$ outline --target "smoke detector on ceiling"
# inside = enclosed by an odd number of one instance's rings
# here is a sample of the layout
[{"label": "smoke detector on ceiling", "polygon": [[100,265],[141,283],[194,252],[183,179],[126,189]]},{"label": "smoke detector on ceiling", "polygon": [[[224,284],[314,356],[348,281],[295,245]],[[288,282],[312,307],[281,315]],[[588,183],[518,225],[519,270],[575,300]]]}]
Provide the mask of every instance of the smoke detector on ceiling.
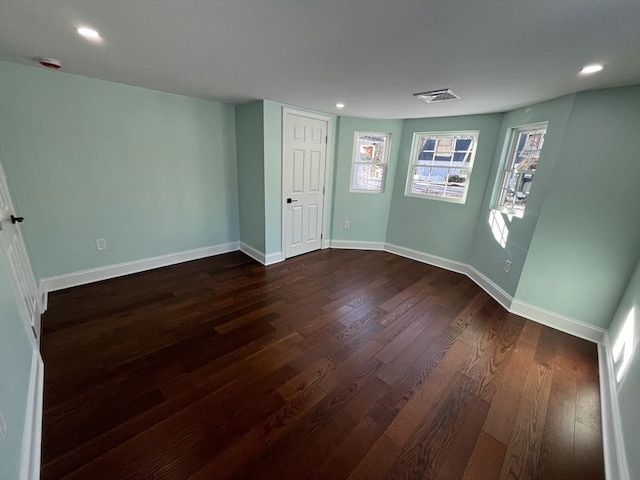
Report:
[{"label": "smoke detector on ceiling", "polygon": [[40,64],[45,67],[50,69],[59,70],[62,66],[61,62],[57,59],[41,57],[37,59]]},{"label": "smoke detector on ceiling", "polygon": [[412,94],[416,97],[428,103],[441,102],[441,101],[452,100],[462,98],[456,94],[450,89],[440,89],[438,90]]}]

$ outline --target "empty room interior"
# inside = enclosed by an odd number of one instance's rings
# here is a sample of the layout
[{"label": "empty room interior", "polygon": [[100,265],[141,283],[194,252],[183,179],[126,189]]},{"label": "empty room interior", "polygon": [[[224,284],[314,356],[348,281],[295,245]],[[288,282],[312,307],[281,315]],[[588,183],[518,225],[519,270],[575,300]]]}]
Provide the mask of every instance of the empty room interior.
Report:
[{"label": "empty room interior", "polygon": [[439,1],[160,0],[156,1],[0,0],[0,480],[305,479],[640,479],[640,80],[640,4],[639,0]]}]

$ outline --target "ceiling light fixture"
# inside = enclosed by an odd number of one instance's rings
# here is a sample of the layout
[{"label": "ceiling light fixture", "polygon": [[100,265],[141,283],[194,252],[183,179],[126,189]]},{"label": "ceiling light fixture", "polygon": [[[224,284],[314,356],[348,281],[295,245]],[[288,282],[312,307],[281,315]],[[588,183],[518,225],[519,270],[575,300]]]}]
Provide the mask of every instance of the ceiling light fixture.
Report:
[{"label": "ceiling light fixture", "polygon": [[341,103],[336,103],[336,108],[337,108],[341,109],[345,107],[345,104]]},{"label": "ceiling light fixture", "polygon": [[591,74],[596,73],[600,71],[604,68],[603,65],[599,64],[591,64],[581,68],[583,69],[579,72],[582,74]]},{"label": "ceiling light fixture", "polygon": [[101,37],[99,33],[95,30],[91,28],[87,27],[80,27],[78,28],[77,29],[77,33],[86,38],[90,40],[101,40]]}]

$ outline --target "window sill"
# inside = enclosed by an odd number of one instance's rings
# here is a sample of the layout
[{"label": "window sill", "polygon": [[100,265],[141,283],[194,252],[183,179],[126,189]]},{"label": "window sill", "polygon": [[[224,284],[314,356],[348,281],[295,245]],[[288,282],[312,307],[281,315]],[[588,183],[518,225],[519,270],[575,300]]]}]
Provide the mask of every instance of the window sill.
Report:
[{"label": "window sill", "polygon": [[375,194],[380,194],[384,193],[384,190],[376,190],[356,189],[351,189],[350,188],[349,193],[356,193]]},{"label": "window sill", "polygon": [[421,194],[409,193],[405,192],[405,196],[407,197],[423,199],[458,204],[462,205],[466,203],[466,197],[461,199],[459,198],[444,197],[432,195],[425,195]]}]

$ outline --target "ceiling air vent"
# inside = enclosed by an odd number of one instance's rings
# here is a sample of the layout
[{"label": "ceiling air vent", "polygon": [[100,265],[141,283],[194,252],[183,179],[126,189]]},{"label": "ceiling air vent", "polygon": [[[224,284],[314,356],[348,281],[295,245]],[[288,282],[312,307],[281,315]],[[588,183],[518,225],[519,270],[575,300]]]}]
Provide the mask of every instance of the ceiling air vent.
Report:
[{"label": "ceiling air vent", "polygon": [[412,94],[416,97],[428,103],[431,103],[449,100],[459,99],[460,97],[456,94],[450,89],[442,89],[426,92]]}]

